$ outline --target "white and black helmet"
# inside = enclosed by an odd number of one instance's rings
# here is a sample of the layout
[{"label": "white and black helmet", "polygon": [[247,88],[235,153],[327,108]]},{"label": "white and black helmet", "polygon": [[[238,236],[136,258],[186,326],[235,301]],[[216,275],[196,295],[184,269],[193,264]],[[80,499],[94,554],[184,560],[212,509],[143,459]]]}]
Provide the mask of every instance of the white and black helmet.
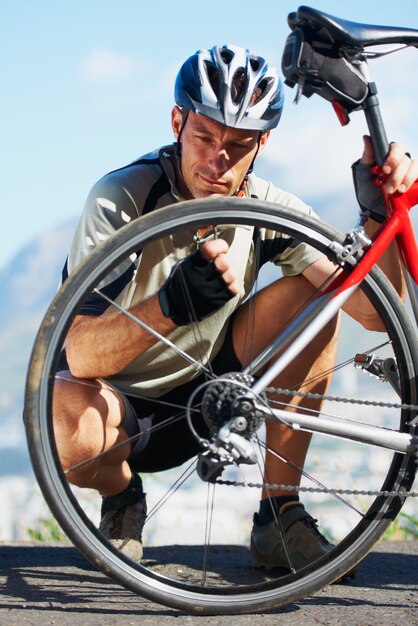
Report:
[{"label": "white and black helmet", "polygon": [[281,116],[284,98],[282,82],[274,68],[270,68],[264,58],[251,54],[248,50],[232,45],[214,46],[211,50],[200,50],[186,60],[178,73],[175,85],[175,101],[180,108],[184,107],[196,113],[202,114],[229,127],[257,130],[263,133],[277,126]]}]

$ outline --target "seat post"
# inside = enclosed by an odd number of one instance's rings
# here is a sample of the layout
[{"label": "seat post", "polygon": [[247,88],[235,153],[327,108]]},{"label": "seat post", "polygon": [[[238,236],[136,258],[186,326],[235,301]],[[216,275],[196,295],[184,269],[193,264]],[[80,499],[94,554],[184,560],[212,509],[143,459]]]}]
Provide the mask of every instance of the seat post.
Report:
[{"label": "seat post", "polygon": [[376,84],[372,81],[370,76],[367,61],[363,60],[357,66],[368,82],[368,95],[362,105],[366,119],[376,159],[377,164],[383,163],[389,151],[389,144],[380,109],[380,105],[378,100]]},{"label": "seat post", "polygon": [[389,145],[380,110],[379,102],[376,94],[368,96],[363,104],[363,107],[376,159],[377,164],[383,163],[389,151]]}]

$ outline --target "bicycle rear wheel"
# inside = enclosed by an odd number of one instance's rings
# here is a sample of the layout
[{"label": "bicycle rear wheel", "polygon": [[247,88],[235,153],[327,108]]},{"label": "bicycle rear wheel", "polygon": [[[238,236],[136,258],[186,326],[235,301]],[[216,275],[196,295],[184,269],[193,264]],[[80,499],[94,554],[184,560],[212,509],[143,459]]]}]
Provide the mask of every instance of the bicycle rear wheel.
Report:
[{"label": "bicycle rear wheel", "polygon": [[[259,490],[246,485],[262,482],[263,448],[263,428],[255,436],[260,457],[257,465],[231,467],[225,476],[232,483],[243,483],[242,487],[205,483],[196,475],[196,464],[193,459],[180,468],[143,476],[150,514],[144,529],[144,559],[137,565],[103,538],[98,530],[100,499],[97,493],[78,489],[69,484],[58,457],[54,436],[51,406],[59,360],[69,328],[82,303],[112,269],[151,242],[169,241],[174,258],[181,258],[185,242],[201,227],[235,228],[268,229],[297,238],[335,260],[331,244],[342,241],[342,235],[333,229],[303,214],[269,203],[253,200],[228,198],[221,201],[210,199],[177,204],[154,212],[124,227],[95,251],[66,282],[50,306],[37,336],[28,372],[24,416],[29,448],[36,476],[50,509],[68,536],[86,557],[106,574],[133,591],[160,603],[201,614],[234,613],[264,610],[298,600],[342,576],[364,557],[398,513],[405,499],[401,494],[411,489],[416,469],[414,456],[319,435],[313,437],[302,473],[301,497],[310,513],[318,519],[322,531],[335,546],[326,556],[297,572],[256,570],[252,566],[248,548],[252,513],[258,508]],[[352,419],[403,432],[415,432],[411,422],[416,413],[418,356],[414,330],[392,287],[378,270],[373,270],[361,286],[383,319],[386,333],[369,333],[348,318],[344,318],[341,332],[339,363],[347,367],[337,367],[329,395],[340,396],[345,393],[354,396],[351,403],[336,402],[340,414],[349,414]],[[385,385],[352,366],[355,353],[368,354],[372,351],[379,358],[396,357],[401,393],[400,400],[389,384]],[[186,407],[175,407],[173,418],[185,419]],[[321,410],[332,418],[332,402],[327,400]],[[381,407],[364,403],[377,398],[384,400]],[[354,493],[354,489],[365,490],[371,494]],[[269,395],[274,406],[274,393]]]}]

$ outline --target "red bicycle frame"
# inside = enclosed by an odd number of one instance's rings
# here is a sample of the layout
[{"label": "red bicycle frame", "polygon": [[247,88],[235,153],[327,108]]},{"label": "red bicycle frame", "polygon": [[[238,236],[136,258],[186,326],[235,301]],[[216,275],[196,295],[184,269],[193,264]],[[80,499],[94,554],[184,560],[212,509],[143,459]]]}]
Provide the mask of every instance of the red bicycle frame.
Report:
[{"label": "red bicycle frame", "polygon": [[410,297],[415,317],[418,323],[418,248],[410,216],[410,209],[418,203],[418,182],[415,182],[410,189],[402,194],[397,193],[391,196],[384,194],[389,216],[371,238],[372,243],[350,273],[343,271],[331,281],[314,302],[300,315],[293,321],[271,347],[260,355],[245,372],[251,374],[269,361],[276,354],[286,346],[286,351],[252,387],[253,394],[261,393],[307,345],[310,341],[340,309],[378,261],[392,241],[396,240],[404,266],[408,292]]},{"label": "red bicycle frame", "polygon": [[418,182],[415,182],[410,189],[402,194],[397,193],[392,196],[385,195],[386,204],[388,211],[388,217],[382,225],[371,238],[373,243],[350,275],[343,278],[338,278],[328,287],[327,292],[332,291],[340,285],[335,295],[340,293],[349,287],[360,283],[380,258],[391,242],[395,239],[398,246],[400,255],[406,272],[412,279],[415,285],[418,286],[418,248],[410,216],[410,211],[413,206],[418,204]]}]

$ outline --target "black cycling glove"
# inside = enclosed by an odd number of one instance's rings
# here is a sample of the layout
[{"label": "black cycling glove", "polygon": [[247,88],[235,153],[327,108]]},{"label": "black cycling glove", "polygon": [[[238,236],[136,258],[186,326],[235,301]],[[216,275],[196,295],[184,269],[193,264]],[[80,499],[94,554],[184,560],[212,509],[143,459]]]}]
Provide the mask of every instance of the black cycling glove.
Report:
[{"label": "black cycling glove", "polygon": [[372,173],[372,164],[364,165],[357,161],[352,165],[352,169],[354,184],[357,200],[362,211],[368,210],[371,218],[381,224],[385,219],[387,214],[386,206],[380,188],[374,183],[375,177]]},{"label": "black cycling glove", "polygon": [[174,323],[179,326],[186,325],[194,321],[198,321],[222,307],[227,301],[235,296],[229,289],[213,263],[204,259],[199,250],[186,258],[173,268],[168,278],[158,292],[160,306],[164,315],[171,318]]}]

